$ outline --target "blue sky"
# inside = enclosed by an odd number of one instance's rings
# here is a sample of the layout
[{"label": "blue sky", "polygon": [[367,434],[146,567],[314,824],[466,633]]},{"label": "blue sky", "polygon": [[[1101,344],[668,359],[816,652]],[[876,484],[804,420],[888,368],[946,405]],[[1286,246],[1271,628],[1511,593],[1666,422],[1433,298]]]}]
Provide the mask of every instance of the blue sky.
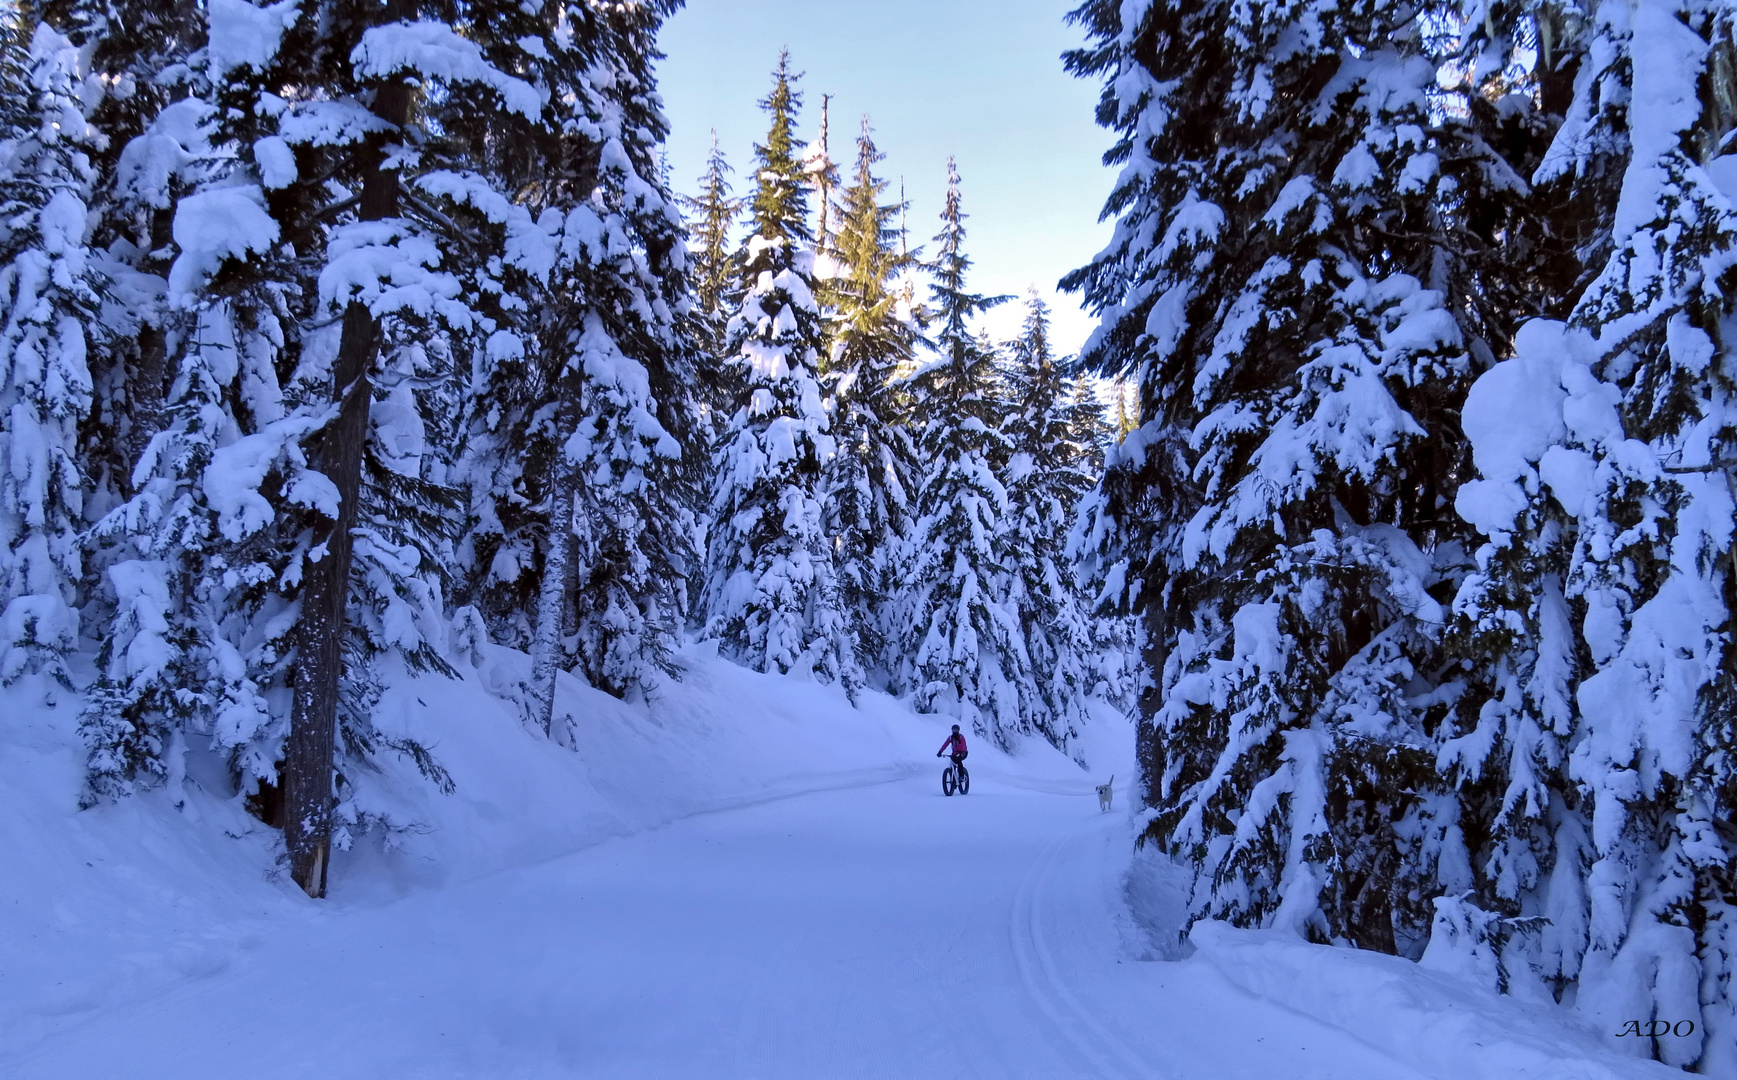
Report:
[{"label": "blue sky", "polygon": [[[1023,294],[1036,284],[1055,307],[1057,345],[1076,350],[1093,325],[1071,296],[1054,294],[1055,280],[1094,255],[1107,241],[1110,229],[1096,220],[1113,176],[1098,163],[1110,137],[1092,121],[1097,87],[1066,75],[1058,55],[1079,43],[1079,31],[1063,22],[1071,3],[1029,0],[691,0],[663,31],[660,82],[673,131],[668,148],[674,185],[686,193],[695,190],[714,127],[743,192],[752,143],[764,137],[767,120],[755,103],[765,95],[781,47],[788,46],[805,95],[800,130],[811,140],[819,121],[821,93],[831,94],[831,154],[848,176],[861,115],[869,112],[884,160],[881,175],[906,181],[911,239],[926,244],[937,230],[948,154],[958,157],[977,292]],[[1017,326],[1019,314],[1011,303],[989,317],[990,330],[1007,337]]]}]

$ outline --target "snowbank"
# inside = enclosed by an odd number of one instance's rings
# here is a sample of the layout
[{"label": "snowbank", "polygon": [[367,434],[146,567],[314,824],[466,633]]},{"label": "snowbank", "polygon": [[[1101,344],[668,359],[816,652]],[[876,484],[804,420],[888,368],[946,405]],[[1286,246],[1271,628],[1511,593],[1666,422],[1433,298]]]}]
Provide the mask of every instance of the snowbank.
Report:
[{"label": "snowbank", "polygon": [[[682,654],[683,677],[650,702],[629,705],[564,677],[556,710],[570,720],[574,747],[565,749],[523,726],[509,697],[530,670],[525,654],[485,645],[461,679],[391,673],[374,722],[389,739],[411,737],[428,747],[456,784],[445,796],[406,760],[385,759],[383,772],[358,777],[360,807],[412,826],[386,846],[373,836],[334,857],[331,900],[308,902],[279,870],[280,834],[261,825],[227,796],[222,767],[209,754],[191,752],[179,809],[166,789],[80,812],[84,751],[75,733],[80,697],[42,678],[25,678],[0,693],[0,907],[8,931],[0,937],[0,1055],[93,1011],[140,1000],[189,977],[217,972],[290,921],[335,918],[406,894],[545,859],[695,814],[823,789],[875,784],[939,769],[933,757],[950,720],[916,715],[896,700],[869,692],[855,709],[836,687],[749,672],[696,648]],[[980,743],[972,747],[974,772],[1085,792],[1091,781],[1075,763],[1038,742],[1013,761]]]},{"label": "snowbank", "polygon": [[[854,708],[837,686],[756,673],[718,659],[707,646],[690,647],[679,658],[685,670],[649,703],[625,703],[563,676],[555,712],[569,723],[571,751],[524,727],[509,701],[529,675],[529,657],[516,651],[484,645],[481,663],[462,681],[401,676],[376,709],[376,724],[388,738],[412,737],[429,748],[455,780],[456,794],[448,797],[416,777],[409,761],[401,763],[402,774],[368,778],[368,808],[428,827],[398,841],[405,850],[383,856],[376,844],[333,861],[339,894],[392,881],[400,886],[474,875],[550,857],[697,814],[815,791],[892,781],[940,768],[933,756],[952,720],[914,714],[900,701],[868,691]],[[971,765],[992,775],[1016,775],[1024,783],[1088,786],[1080,767],[1039,741],[1019,747],[1017,763],[976,740]],[[1107,756],[1115,751],[1099,734],[1085,749]]]},{"label": "snowbank", "polygon": [[1574,1021],[1568,1011],[1552,1004],[1530,1003],[1482,989],[1467,980],[1437,973],[1402,958],[1353,949],[1314,945],[1285,932],[1242,930],[1207,920],[1194,926],[1189,936],[1197,951],[1189,963],[1207,964],[1244,992],[1357,1035],[1368,1045],[1403,1060],[1425,1074],[1467,1080],[1615,1080],[1627,1077],[1680,1077],[1682,1073],[1657,1063],[1619,1057],[1601,1045],[1596,1033]]},{"label": "snowbank", "polygon": [[1634,1058],[1637,1048],[1606,1040],[1580,1015],[1551,1001],[1496,994],[1474,975],[1436,970],[1402,958],[1364,950],[1312,944],[1285,930],[1243,930],[1211,919],[1195,923],[1184,941],[1177,934],[1186,917],[1189,889],[1187,872],[1153,847],[1134,853],[1127,866],[1123,890],[1135,931],[1129,952],[1145,961],[1179,961],[1171,978],[1195,986],[1203,997],[1214,996],[1213,983],[1229,984],[1228,1010],[1238,1012],[1256,1002],[1281,1009],[1307,1024],[1349,1033],[1361,1047],[1392,1060],[1395,1074],[1471,1080],[1638,1080],[1684,1075],[1660,1063]]}]

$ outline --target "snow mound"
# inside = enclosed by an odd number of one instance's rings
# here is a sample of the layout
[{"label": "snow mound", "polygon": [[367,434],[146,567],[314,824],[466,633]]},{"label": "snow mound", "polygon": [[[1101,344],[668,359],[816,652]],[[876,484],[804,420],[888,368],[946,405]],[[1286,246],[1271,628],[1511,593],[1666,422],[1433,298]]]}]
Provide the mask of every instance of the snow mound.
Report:
[{"label": "snow mound", "polygon": [[1242,930],[1217,921],[1201,921],[1191,929],[1190,940],[1197,950],[1187,964],[1208,965],[1246,994],[1358,1036],[1367,1045],[1430,1076],[1468,1080],[1608,1080],[1683,1075],[1660,1063],[1617,1057],[1602,1045],[1597,1033],[1570,1022],[1568,1012],[1552,1004],[1532,1004],[1485,990],[1468,981],[1435,972],[1402,958],[1354,949],[1311,944],[1287,932]]}]

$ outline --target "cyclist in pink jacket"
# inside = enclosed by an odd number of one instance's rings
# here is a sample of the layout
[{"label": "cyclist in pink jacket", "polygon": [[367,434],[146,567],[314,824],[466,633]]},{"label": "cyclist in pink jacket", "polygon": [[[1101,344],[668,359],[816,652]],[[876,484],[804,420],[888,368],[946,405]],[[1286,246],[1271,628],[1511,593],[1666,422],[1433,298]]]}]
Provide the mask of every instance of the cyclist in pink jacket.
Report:
[{"label": "cyclist in pink jacket", "polygon": [[957,766],[961,764],[968,754],[965,740],[958,724],[952,725],[952,731],[938,752],[936,757],[950,756],[953,764]]}]

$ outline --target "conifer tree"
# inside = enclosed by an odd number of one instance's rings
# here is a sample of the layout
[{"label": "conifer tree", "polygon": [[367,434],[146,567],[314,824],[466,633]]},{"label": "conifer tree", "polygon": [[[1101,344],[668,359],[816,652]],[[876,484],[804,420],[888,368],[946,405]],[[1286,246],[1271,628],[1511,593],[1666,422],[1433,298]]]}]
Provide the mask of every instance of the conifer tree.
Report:
[{"label": "conifer tree", "polygon": [[[368,774],[387,752],[406,756],[439,788],[451,782],[424,746],[383,736],[370,718],[393,663],[450,674],[448,629],[520,620],[527,633],[554,631],[555,661],[614,694],[648,689],[667,673],[695,565],[694,481],[681,448],[695,438],[693,330],[679,220],[658,165],[665,124],[652,75],[656,31],[675,3],[516,5],[262,5],[243,0],[163,6],[60,0],[30,10],[0,43],[0,200],[0,377],[0,577],[6,678],[39,661],[57,674],[84,617],[98,670],[79,725],[89,747],[87,803],[166,783],[178,804],[190,745],[207,745],[227,763],[238,795],[267,823],[285,827],[291,874],[312,895],[322,895],[330,850],[389,822],[369,807]],[[449,611],[453,567],[485,612]],[[560,619],[529,619],[539,593],[553,593]]]},{"label": "conifer tree", "polygon": [[825,331],[814,293],[814,255],[808,230],[807,180],[793,126],[800,100],[785,54],[775,72],[773,89],[761,104],[772,120],[766,142],[757,146],[757,182],[752,204],[752,231],[742,255],[744,301],[727,326],[727,352],[743,370],[748,394],[731,420],[718,454],[705,602],[708,631],[721,639],[725,653],[754,669],[771,672],[810,671],[855,693],[863,677],[834,573],[833,544],[824,529],[822,473],[835,448],[818,381]]},{"label": "conifer tree", "polygon": [[4,87],[7,109],[0,174],[0,205],[4,211],[0,242],[0,682],[10,682],[30,667],[45,670],[65,680],[64,656],[76,646],[79,629],[76,589],[84,572],[79,541],[85,482],[78,458],[80,426],[93,403],[87,332],[98,302],[88,238],[88,214],[93,176],[90,154],[97,137],[84,116],[81,95],[86,59],[69,39],[50,25],[21,18],[5,42]]},{"label": "conifer tree", "polygon": [[833,193],[838,187],[840,178],[837,167],[830,155],[830,130],[829,111],[831,95],[822,95],[821,117],[816,139],[802,157],[804,174],[808,176],[816,197],[816,226],[813,237],[816,252],[821,257],[817,259],[817,276],[825,278],[830,275],[818,273],[819,268],[830,255],[833,237]]},{"label": "conifer tree", "polygon": [[[682,442],[692,438],[692,361],[676,214],[658,162],[665,123],[654,107],[653,36],[670,7],[662,3],[605,8],[582,5],[540,16],[530,28],[543,44],[527,66],[549,105],[521,143],[493,142],[464,189],[486,191],[495,264],[476,285],[479,294],[502,290],[488,313],[490,336],[472,371],[478,390],[466,406],[460,474],[470,489],[469,521],[460,547],[465,593],[498,640],[532,652],[525,702],[533,722],[559,742],[568,742],[567,718],[555,715],[556,672],[571,671],[598,688],[622,697],[652,688],[671,671],[670,652],[686,609],[686,583],[693,574],[691,493],[681,471]],[[499,38],[504,48],[522,37],[503,12]]]},{"label": "conifer tree", "polygon": [[[410,118],[413,79],[443,71],[422,72],[424,43],[446,45],[457,35],[437,22],[419,22],[413,0],[398,0],[379,13],[360,10],[332,23],[290,26],[290,42],[277,61],[313,61],[296,74],[335,95],[368,95],[371,130],[334,161],[357,190],[354,219],[342,223],[327,239],[328,284],[319,295],[320,307],[338,322],[335,341],[308,343],[331,350],[325,377],[305,383],[306,399],[337,409],[312,446],[310,461],[331,487],[307,519],[309,552],[304,558],[295,643],[297,662],[292,711],[283,757],[284,828],[292,877],[314,898],[324,897],[333,829],[332,793],[346,661],[351,586],[368,445],[376,360],[402,361],[405,338],[382,340],[382,316],[410,308],[416,300],[397,291],[405,277],[419,282],[429,301],[451,288],[450,278],[428,275],[433,246],[402,218],[401,131]],[[504,96],[519,96],[521,110],[530,108],[524,84],[490,76],[484,68],[481,81]],[[260,162],[266,185],[274,185],[273,162]],[[337,65],[318,63],[333,54],[344,58]],[[281,120],[275,133],[288,150]],[[370,536],[371,548],[389,551]]]},{"label": "conifer tree", "polygon": [[[94,79],[105,91],[88,113],[101,138],[93,159],[92,260],[104,283],[104,298],[90,331],[95,406],[83,432],[81,459],[88,484],[87,513],[99,519],[88,542],[84,617],[100,642],[98,679],[88,692],[80,727],[89,751],[86,801],[131,793],[138,785],[166,781],[179,804],[187,733],[214,734],[213,716],[223,714],[225,732],[249,731],[263,707],[229,655],[214,663],[223,636],[209,616],[223,605],[198,584],[212,552],[213,535],[190,486],[224,437],[224,397],[207,368],[185,371],[184,392],[200,403],[189,409],[171,402],[173,359],[186,332],[225,334],[223,325],[202,326],[171,305],[167,277],[176,249],[172,228],[177,201],[212,164],[202,130],[208,122],[207,86],[192,60],[204,40],[205,23],[193,4],[151,5],[124,3],[73,6],[65,20],[91,56]],[[150,493],[109,513],[119,498],[143,495]],[[181,485],[163,483],[180,466]]]},{"label": "conifer tree", "polygon": [[97,415],[88,429],[84,453],[93,493],[104,502],[132,491],[131,472],[162,425],[169,385],[172,321],[166,277],[175,246],[171,230],[176,202],[201,164],[190,149],[198,144],[204,105],[195,95],[196,74],[189,60],[205,39],[197,5],[186,0],[165,5],[126,0],[76,4],[70,16],[72,38],[90,51],[92,72],[106,89],[88,115],[103,144],[94,157],[92,249],[108,290],[96,331],[94,376],[98,391]]},{"label": "conifer tree", "polygon": [[951,158],[936,259],[930,264],[937,357],[915,378],[916,407],[926,419],[919,437],[920,459],[928,466],[917,501],[917,516],[904,572],[903,623],[917,641],[904,657],[901,682],[921,710],[955,714],[975,732],[1008,747],[1016,735],[1030,733],[1024,696],[1030,691],[1030,661],[1025,652],[1019,611],[1012,597],[1010,538],[1002,524],[1008,511],[1007,492],[997,475],[1010,450],[1001,430],[1002,408],[995,352],[971,334],[971,319],[1010,298],[970,293],[959,175]]},{"label": "conifer tree", "polygon": [[730,244],[730,234],[745,201],[732,197],[733,191],[728,179],[731,170],[720,147],[714,129],[706,170],[699,180],[700,192],[697,196],[684,198],[682,203],[693,212],[695,219],[691,232],[689,263],[696,309],[702,314],[722,318],[734,298],[732,292],[741,277]]},{"label": "conifer tree", "polygon": [[901,298],[895,291],[898,275],[916,260],[898,248],[894,221],[903,206],[882,202],[887,183],[874,175],[874,166],[884,157],[875,146],[865,116],[852,183],[843,192],[833,243],[834,276],[827,291],[832,301],[832,334],[826,377],[838,450],[825,467],[826,531],[834,540],[840,595],[863,660],[887,674],[897,660],[888,647],[895,633],[888,623],[902,549],[908,532],[911,495],[918,471],[896,379],[914,360],[918,334],[901,309]]},{"label": "conifer tree", "polygon": [[[214,89],[239,66],[221,48],[179,71],[178,98],[143,91],[144,102],[105,101],[97,113],[121,132],[137,131],[109,161],[101,206],[113,300],[105,306],[102,357],[112,418],[103,427],[115,443],[95,459],[122,472],[112,483],[132,496],[98,520],[92,532],[101,572],[99,675],[79,724],[89,750],[86,801],[117,797],[164,780],[179,803],[188,735],[204,736],[256,812],[275,825],[284,716],[267,702],[287,681],[285,598],[278,584],[290,564],[290,544],[272,529],[278,511],[257,489],[268,473],[286,495],[319,486],[294,441],[315,425],[286,418],[277,349],[285,343],[288,281],[230,280],[204,294],[222,258],[265,246],[258,187],[239,186],[240,203],[195,201],[178,234],[168,228],[179,213],[179,196],[249,175],[225,146],[210,146]],[[95,54],[112,65],[122,86],[155,56],[199,45],[204,26],[181,24],[179,12],[162,23],[140,16],[137,54],[112,39]],[[220,6],[206,20],[229,31],[250,9]],[[234,227],[212,229],[203,209]]]},{"label": "conifer tree", "polygon": [[1070,379],[1071,387],[1066,417],[1071,440],[1082,450],[1085,471],[1094,478],[1102,472],[1105,450],[1117,440],[1117,433],[1088,379],[1075,377]]},{"label": "conifer tree", "polygon": [[[202,473],[188,474],[196,457],[155,461],[170,489],[195,481],[222,551],[201,561],[201,580],[221,582],[219,609],[206,616],[240,658],[230,669],[263,701],[292,700],[291,715],[253,709],[241,731],[219,731],[218,746],[231,746],[239,785],[265,819],[284,826],[292,875],[312,896],[323,895],[329,851],[370,823],[354,797],[360,776],[378,749],[400,750],[441,778],[419,748],[380,739],[370,724],[375,658],[393,651],[410,663],[442,667],[442,569],[450,559],[451,491],[424,471],[441,426],[424,418],[451,414],[431,398],[454,349],[477,324],[434,240],[449,219],[401,183],[403,139],[418,142],[414,165],[426,174],[441,172],[459,145],[454,133],[486,129],[538,114],[536,90],[485,61],[479,46],[405,4],[378,11],[335,9],[320,16],[226,0],[209,6],[210,42],[202,57],[217,108],[209,135],[219,166],[177,202],[173,233],[179,249],[168,276],[171,296],[215,332],[182,341],[173,398],[193,408],[205,369],[220,392],[236,382],[238,431],[222,432]],[[401,126],[411,118],[412,80],[429,87],[468,85],[473,92],[423,94],[418,108],[445,114],[426,128]],[[215,418],[202,402],[206,429]]]},{"label": "conifer tree", "polygon": [[1062,750],[1086,722],[1083,707],[1086,697],[1103,686],[1100,637],[1077,589],[1072,565],[1065,553],[1066,538],[1076,505],[1094,483],[1085,466],[1091,449],[1079,441],[1080,406],[1069,397],[1067,381],[1051,350],[1048,307],[1033,291],[1023,326],[1008,355],[1007,414],[1003,427],[1011,451],[1003,473],[1009,507],[1002,524],[1013,561],[1010,602],[1019,610],[1025,655],[1030,663],[1030,687],[1021,702],[1026,723]]},{"label": "conifer tree", "polygon": [[1088,3],[1075,12],[1094,42],[1068,58],[1075,72],[1107,77],[1099,118],[1120,137],[1109,158],[1125,166],[1107,208],[1119,221],[1107,252],[1067,279],[1102,317],[1082,360],[1092,370],[1139,379],[1140,423],[1112,454],[1099,500],[1086,508],[1108,599],[1141,612],[1146,677],[1139,745],[1147,803],[1159,809],[1145,835],[1195,867],[1194,913],[1417,956],[1427,938],[1444,826],[1433,799],[1433,736],[1448,711],[1450,669],[1440,584],[1460,550],[1437,521],[1454,465],[1452,409],[1470,373],[1462,332],[1442,293],[1424,285],[1447,245],[1432,213],[1453,191],[1440,183],[1442,157],[1429,135],[1435,67],[1423,55],[1422,25],[1397,10],[1336,2],[1300,7],[1195,1],[1170,5]]},{"label": "conifer tree", "polygon": [[[567,349],[583,373],[579,424],[565,451],[576,467],[575,668],[593,685],[619,697],[651,689],[675,671],[671,656],[687,614],[688,581],[699,573],[693,542],[697,494],[685,455],[701,435],[694,392],[696,343],[677,314],[690,304],[677,203],[656,165],[668,127],[657,104],[654,64],[656,31],[677,5],[661,1],[593,12],[614,73],[593,117],[607,158],[589,202],[600,207],[605,234],[628,237],[629,251],[592,251],[568,286],[556,290],[572,311]],[[596,70],[575,68],[570,75],[576,85]]]},{"label": "conifer tree", "polygon": [[742,390],[735,367],[718,362],[724,348],[724,330],[730,312],[739,304],[740,269],[736,261],[739,253],[731,246],[731,232],[746,201],[734,197],[728,178],[730,169],[714,133],[706,171],[699,180],[700,194],[681,200],[693,216],[690,232],[689,277],[693,285],[694,321],[698,337],[696,345],[703,362],[699,365],[701,409],[705,417],[700,437],[708,447],[720,436],[716,426],[735,409],[734,403]]},{"label": "conifer tree", "polygon": [[[1731,475],[1729,295],[1737,236],[1737,158],[1724,153],[1737,118],[1729,94],[1734,22],[1722,6],[1641,3],[1546,11],[1550,48],[1577,77],[1556,90],[1563,124],[1533,177],[1557,196],[1539,214],[1557,232],[1580,240],[1569,261],[1583,276],[1564,294],[1572,310],[1546,309],[1516,334],[1513,357],[1485,372],[1466,399],[1463,419],[1480,477],[1461,488],[1455,507],[1485,539],[1455,604],[1499,681],[1476,719],[1444,752],[1462,786],[1486,797],[1461,802],[1468,827],[1490,838],[1474,855],[1461,915],[1510,980],[1537,975],[1559,993],[1574,983],[1576,1008],[1616,1031],[1632,1017],[1686,1016],[1696,1033],[1649,1041],[1653,1057],[1714,1076],[1737,1067],[1732,987],[1737,971],[1737,854],[1721,825],[1735,809],[1730,708],[1733,701]],[[1477,42],[1498,58],[1530,28],[1491,24]],[[1508,933],[1513,916],[1548,919],[1536,934]]]}]

